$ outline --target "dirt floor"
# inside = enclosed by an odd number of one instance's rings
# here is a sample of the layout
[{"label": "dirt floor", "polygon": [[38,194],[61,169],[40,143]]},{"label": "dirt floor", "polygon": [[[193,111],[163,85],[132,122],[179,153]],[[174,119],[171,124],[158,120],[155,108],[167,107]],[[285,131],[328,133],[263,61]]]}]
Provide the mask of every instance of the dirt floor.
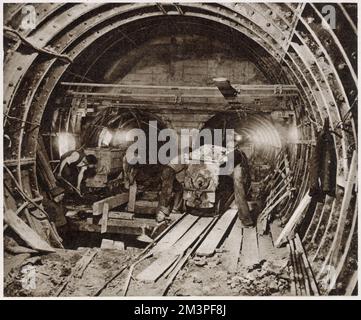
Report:
[{"label": "dirt floor", "polygon": [[216,254],[210,258],[202,259],[195,257],[188,262],[184,269],[180,271],[177,278],[169,291],[168,295],[185,296],[252,296],[289,295],[290,279],[287,264],[280,261],[276,263],[263,260],[258,264],[246,268],[241,266],[236,273],[227,273],[222,265],[221,254]]},{"label": "dirt floor", "polygon": [[[128,274],[128,269],[122,272],[119,276],[115,277],[127,263],[134,261],[136,257],[142,250],[129,247],[125,250],[120,250],[92,248],[80,248],[76,250],[59,250],[55,253],[32,257],[28,255],[22,257],[6,255],[7,261],[21,260],[11,264],[15,266],[7,275],[5,282],[5,296],[30,296],[34,297],[63,296],[77,297],[82,296],[122,296]],[[167,296],[218,296],[289,295],[290,282],[286,256],[283,260],[271,262],[263,260],[258,264],[246,268],[241,266],[237,272],[232,274],[226,272],[222,265],[221,253],[216,253],[213,257],[207,258],[192,257],[184,266],[166,292]],[[136,296],[154,296],[163,294],[167,282],[148,284],[136,281],[134,276],[131,281],[127,295]],[[89,264],[85,266],[81,274],[74,273],[83,255],[93,257]]]},{"label": "dirt floor", "polygon": [[[93,296],[115,275],[116,275],[127,262],[132,260],[142,250],[138,249],[128,248],[122,251],[110,249],[104,250],[97,248],[92,249],[86,248],[80,248],[77,250],[59,250],[55,253],[27,258],[10,271],[5,279],[4,292],[5,296],[33,296],[37,297],[41,296],[45,297],[52,296]],[[93,258],[80,277],[73,276],[72,271],[85,253],[96,254]],[[16,258],[6,255],[7,262]]]}]

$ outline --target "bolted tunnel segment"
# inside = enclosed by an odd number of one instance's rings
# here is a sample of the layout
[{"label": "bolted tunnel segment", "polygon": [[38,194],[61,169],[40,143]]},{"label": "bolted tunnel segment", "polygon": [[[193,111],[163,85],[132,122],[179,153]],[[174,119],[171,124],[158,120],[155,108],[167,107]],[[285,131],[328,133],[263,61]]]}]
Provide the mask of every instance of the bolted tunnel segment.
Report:
[{"label": "bolted tunnel segment", "polygon": [[[52,3],[4,4],[3,34],[4,40],[3,84],[5,261],[9,266],[17,253],[54,255],[55,248],[62,248],[69,256],[80,249],[79,267],[119,255],[127,272],[152,250],[162,254],[158,260],[166,266],[163,274],[151,264],[137,275],[139,281],[160,283],[162,291],[155,293],[174,295],[178,289],[186,295],[218,295],[217,290],[201,291],[192,285],[176,289],[179,271],[185,263],[200,268],[211,265],[218,256],[220,265],[235,271],[245,270],[238,285],[232,277],[226,295],[351,295],[357,293],[357,154],[357,3],[266,3]],[[242,225],[237,179],[245,179],[244,173],[210,179],[202,177],[200,187],[190,173],[216,175],[214,165],[199,164],[184,172],[185,178],[180,182],[177,167],[159,162],[168,141],[161,135],[172,131],[176,153],[183,148],[181,141],[192,140],[191,130],[207,130],[211,141],[221,131],[220,145],[227,149],[226,132],[231,129],[235,134],[233,144],[238,145],[248,162],[249,192],[243,189],[245,204],[253,220],[253,229]],[[255,270],[262,270],[283,259],[291,276],[287,285],[280,282],[274,292],[253,288],[245,279]],[[144,157],[154,162],[135,166],[128,163],[127,152],[131,147],[126,134],[143,131],[145,144]],[[75,162],[80,173],[84,158],[85,167],[96,157],[96,164],[82,176],[62,177],[62,162],[74,150],[80,157]],[[123,294],[153,295],[151,290],[138,288],[128,279]],[[77,294],[66,281],[64,286],[45,293],[46,296]],[[12,289],[10,278],[5,278],[5,295],[32,295],[31,291]],[[128,247],[143,253],[127,262]],[[87,291],[85,295],[97,295],[108,289],[104,282],[96,292]],[[190,148],[190,154],[196,159],[196,148]],[[236,263],[229,259],[229,254],[237,257]],[[59,223],[59,207],[64,219]]]}]

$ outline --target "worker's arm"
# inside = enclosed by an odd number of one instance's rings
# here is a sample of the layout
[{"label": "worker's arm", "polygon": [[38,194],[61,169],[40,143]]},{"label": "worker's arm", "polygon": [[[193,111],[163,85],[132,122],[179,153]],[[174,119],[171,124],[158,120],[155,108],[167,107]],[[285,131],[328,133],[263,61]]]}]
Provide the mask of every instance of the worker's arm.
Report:
[{"label": "worker's arm", "polygon": [[64,159],[63,160],[60,164],[60,166],[58,176],[61,176],[62,174],[62,172],[66,164],[70,164],[78,160],[80,156],[81,155],[77,152],[73,152],[73,153]]},{"label": "worker's arm", "polygon": [[81,183],[83,179],[84,175],[84,171],[85,172],[87,168],[88,167],[84,166],[83,167],[82,166],[78,175],[77,184],[77,189],[80,190]]}]

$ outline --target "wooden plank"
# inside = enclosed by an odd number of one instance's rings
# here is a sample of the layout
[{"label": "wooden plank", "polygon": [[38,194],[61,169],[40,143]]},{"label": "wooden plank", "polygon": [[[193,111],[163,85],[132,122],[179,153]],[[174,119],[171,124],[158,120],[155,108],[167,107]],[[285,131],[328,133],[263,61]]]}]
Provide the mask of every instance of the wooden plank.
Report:
[{"label": "wooden plank", "polygon": [[282,247],[283,246],[276,248],[274,244],[277,239],[281,233],[283,229],[282,225],[281,224],[281,220],[279,219],[275,219],[270,225],[270,233],[272,240],[273,245],[278,255],[285,255],[290,252],[289,251],[286,246]]},{"label": "wooden plank", "polygon": [[153,253],[158,253],[164,251],[168,249],[186,233],[189,229],[199,218],[198,216],[191,215],[187,215],[178,223],[162,238],[160,240],[153,249],[152,248]]},{"label": "wooden plank", "polygon": [[179,257],[184,254],[187,249],[191,246],[202,233],[210,224],[214,219],[210,217],[205,217],[199,219],[183,236],[166,251],[163,251],[158,259],[156,260],[142,272],[137,276],[137,280],[148,281],[155,281],[167,270],[172,266]]},{"label": "wooden plank", "polygon": [[282,225],[281,224],[281,220],[277,219],[275,219],[270,225],[271,237],[272,235],[273,243],[277,240],[277,239],[281,233],[283,229]]},{"label": "wooden plank", "polygon": [[270,215],[271,213],[285,198],[290,196],[291,194],[291,192],[289,190],[285,193],[274,202],[274,203],[264,210],[262,212],[259,216],[258,221],[258,228],[259,232],[263,234],[266,233],[269,219],[270,219]]},{"label": "wooden plank", "polygon": [[298,259],[300,268],[302,275],[303,282],[306,293],[307,296],[311,296],[311,287],[307,272],[305,266],[303,259],[303,254],[296,249],[297,251]]},{"label": "wooden plank", "polygon": [[258,234],[258,240],[259,256],[260,260],[271,260],[274,258],[275,254],[275,249],[273,245],[271,236],[270,234],[266,234],[262,235],[263,234]]},{"label": "wooden plank", "polygon": [[57,187],[57,182],[52,170],[50,163],[43,140],[42,136],[40,135],[39,134],[38,139],[37,157],[38,161],[37,164],[39,168],[39,173],[42,177],[50,192],[55,188]]},{"label": "wooden plank", "polygon": [[196,254],[202,256],[211,256],[214,252],[216,248],[226,232],[229,227],[235,219],[237,214],[237,210],[233,209],[229,209],[224,213],[216,224],[208,235],[200,246],[196,251]]},{"label": "wooden plank", "polygon": [[74,277],[77,278],[82,278],[83,275],[86,269],[92,261],[97,254],[99,252],[96,250],[92,251],[92,249],[89,249],[82,257],[78,262],[77,265],[77,269],[74,273]]},{"label": "wooden plank", "polygon": [[201,217],[189,230],[189,231],[174,244],[171,246],[170,250],[181,253],[185,251],[197,238],[208,226],[213,220],[215,218],[209,217]]},{"label": "wooden plank", "polygon": [[298,234],[296,234],[295,243],[297,250],[301,252],[302,256],[302,258],[305,269],[306,274],[308,278],[309,285],[313,295],[318,296],[319,296],[319,292],[317,284],[315,280],[314,275],[312,271],[312,268],[308,260],[307,256],[300,238]]},{"label": "wooden plank", "polygon": [[229,235],[225,241],[224,248],[224,253],[222,256],[222,263],[225,268],[228,272],[232,272],[232,273],[237,271],[238,263],[243,235],[243,231],[242,224],[239,219],[236,219],[233,227]]},{"label": "wooden plank", "polygon": [[137,187],[135,180],[134,182],[129,188],[129,197],[128,206],[127,208],[129,212],[134,212],[135,203],[136,199]]},{"label": "wooden plank", "polygon": [[[142,235],[142,227],[147,227],[151,230],[153,228],[157,226],[157,222],[153,219],[135,219],[131,220],[119,219],[114,219],[108,218],[107,233],[125,234],[134,235]],[[72,230],[91,232],[101,232],[101,226],[97,224],[89,224],[85,221],[72,221],[68,224]]]},{"label": "wooden plank", "polygon": [[345,291],[345,295],[347,296],[351,296],[358,282],[358,270],[356,270],[352,275],[348,284]]},{"label": "wooden plank", "polygon": [[356,182],[357,178],[357,151],[354,151],[350,167],[343,198],[339,215],[339,217],[335,234],[330,251],[331,253],[330,261],[335,264],[339,257],[339,252],[342,247],[341,242],[344,232],[345,224],[346,222],[347,210],[349,207],[351,199],[353,195],[353,188]]},{"label": "wooden plank", "polygon": [[105,203],[103,207],[103,211],[101,228],[101,233],[106,233],[107,229],[108,221],[109,208],[109,204],[107,203]]},{"label": "wooden plank", "polygon": [[[290,275],[291,283],[290,288],[290,292],[292,296],[297,296],[297,287],[295,275],[295,271],[294,267],[293,256],[291,252],[290,245],[291,244],[287,243],[287,248],[289,252],[290,256],[290,261],[291,265],[288,266],[288,268]],[[291,269],[292,267],[292,271]]]},{"label": "wooden plank", "polygon": [[355,231],[358,214],[358,209],[357,202],[356,202],[354,210],[354,212],[351,225],[346,242],[342,251],[342,254],[340,258],[337,262],[336,271],[332,278],[330,280],[329,290],[331,290],[336,284],[336,282],[342,270],[345,266],[347,256],[348,256],[351,245],[352,240],[354,235],[354,231]]},{"label": "wooden plank", "polygon": [[245,267],[251,266],[259,262],[258,241],[256,228],[243,228],[243,237],[241,253],[240,258],[240,265],[247,266]]},{"label": "wooden plank", "polygon": [[290,196],[291,192],[288,190],[280,197],[274,202],[268,206],[262,211],[260,215],[260,219],[263,220],[263,219],[267,220],[268,216],[281,201],[288,196]]},{"label": "wooden plank", "polygon": [[129,197],[129,193],[123,193],[121,194],[109,197],[93,203],[92,210],[93,208],[93,215],[97,216],[98,215],[102,215],[103,211],[103,207],[106,202],[109,206],[109,210],[124,204],[128,202]]},{"label": "wooden plank", "polygon": [[4,220],[15,232],[24,242],[32,248],[36,250],[47,252],[55,252],[54,248],[53,248],[46,242],[22,220],[16,214],[13,210],[9,209],[4,211]]},{"label": "wooden plank", "polygon": [[114,219],[118,219],[133,220],[134,218],[134,213],[127,212],[115,211],[110,211],[108,217]]},{"label": "wooden plank", "polygon": [[302,280],[299,267],[297,256],[294,245],[293,240],[292,240],[287,244],[289,244],[289,248],[291,257],[291,260],[293,264],[293,269],[296,287],[297,293],[297,295],[301,296],[304,295],[305,291],[302,284]]},{"label": "wooden plank", "polygon": [[111,240],[109,239],[102,239],[101,246],[100,248],[103,249],[121,250],[123,250],[125,249],[124,244],[124,242]]},{"label": "wooden plank", "polygon": [[136,279],[140,281],[149,282],[153,282],[159,279],[166,270],[167,270],[173,265],[180,255],[181,254],[176,254],[169,252],[163,252],[162,255],[149,266],[136,276]]},{"label": "wooden plank", "polygon": [[275,242],[275,246],[278,248],[294,229],[297,224],[301,218],[304,211],[305,211],[311,200],[311,198],[308,194],[308,192],[307,192],[304,197],[299,204],[289,220],[279,236]]}]

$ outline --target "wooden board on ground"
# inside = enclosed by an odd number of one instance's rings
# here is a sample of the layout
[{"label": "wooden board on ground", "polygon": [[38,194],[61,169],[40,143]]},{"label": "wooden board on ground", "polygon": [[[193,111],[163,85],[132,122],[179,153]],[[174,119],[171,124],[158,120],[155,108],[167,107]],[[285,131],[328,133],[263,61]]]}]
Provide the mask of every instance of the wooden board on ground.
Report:
[{"label": "wooden board on ground", "polygon": [[101,233],[105,233],[107,231],[108,217],[109,211],[109,207],[108,203],[105,203],[103,207],[103,212],[102,216]]},{"label": "wooden board on ground", "polygon": [[243,230],[241,221],[237,218],[229,235],[225,241],[224,248],[224,252],[222,256],[222,263],[226,270],[230,272],[237,272],[238,261],[240,253],[242,241],[243,234]]},{"label": "wooden board on ground", "polygon": [[123,250],[125,249],[124,242],[111,240],[112,239],[102,239],[101,246],[100,248],[103,249],[110,249]]},{"label": "wooden board on ground", "polygon": [[168,249],[186,233],[193,224],[197,221],[199,217],[190,214],[186,216],[180,221],[162,238],[160,240],[157,244],[152,250],[153,253],[158,253],[164,251]]},{"label": "wooden board on ground", "polygon": [[134,212],[135,206],[136,196],[137,190],[137,186],[135,181],[129,188],[129,193],[128,210],[130,212]]},{"label": "wooden board on ground", "polygon": [[137,280],[147,282],[153,282],[159,279],[165,271],[169,269],[178,258],[180,254],[177,254],[169,252],[163,252],[161,256],[157,259],[149,266],[141,272],[136,276]]},{"label": "wooden board on ground", "polygon": [[129,212],[111,211],[110,210],[108,217],[114,219],[118,219],[133,220],[134,218],[134,213]]},{"label": "wooden board on ground", "polygon": [[273,245],[272,239],[270,234],[266,234],[262,235],[263,234],[258,234],[258,240],[259,256],[260,260],[271,260],[274,258],[275,254],[275,250],[276,250]]},{"label": "wooden board on ground", "polygon": [[282,227],[281,222],[279,219],[275,219],[270,225],[270,229],[272,241],[274,249],[278,251],[278,255],[279,254],[285,255],[289,253],[289,249],[285,246],[283,246],[276,248],[274,244],[277,239],[281,233],[283,229],[283,225]]},{"label": "wooden board on ground", "polygon": [[201,217],[189,230],[189,231],[174,244],[171,246],[170,250],[176,253],[182,253],[191,246],[191,245],[199,236],[210,224],[213,220],[215,218],[211,217]]},{"label": "wooden board on ground", "polygon": [[32,248],[36,250],[47,252],[55,252],[54,248],[53,248],[46,242],[21,219],[17,216],[15,212],[9,209],[10,210],[5,210],[4,215],[4,220],[15,232],[24,242]]},{"label": "wooden board on ground", "polygon": [[183,255],[186,250],[192,245],[213,220],[213,218],[209,217],[203,217],[198,220],[185,234],[166,251],[163,251],[158,259],[156,260],[139,274],[136,279],[149,282],[155,281],[167,270],[173,265],[180,255]]},{"label": "wooden board on ground", "polygon": [[[150,230],[157,226],[157,222],[153,219],[134,219],[132,220],[114,219],[108,218],[107,233],[125,234],[134,235],[142,235],[142,228],[144,226]],[[79,221],[70,221],[69,226],[72,230],[90,232],[101,232],[101,226],[97,224],[88,224],[86,221],[83,220]]]},{"label": "wooden board on ground", "polygon": [[312,295],[319,296],[319,292],[318,288],[317,283],[314,276],[311,265],[308,260],[306,252],[304,248],[301,240],[298,234],[296,234],[295,243],[297,250],[301,252],[303,262],[306,275],[308,279]]},{"label": "wooden board on ground", "polygon": [[106,202],[109,206],[109,210],[124,204],[128,202],[129,197],[128,193],[122,193],[117,195],[109,197],[93,203],[93,208],[92,206],[93,211],[93,215],[97,216],[98,215],[102,215],[103,211],[103,207]]},{"label": "wooden board on ground", "polygon": [[284,242],[294,229],[297,225],[303,214],[310,203],[312,198],[308,195],[308,191],[300,202],[289,220],[283,229],[281,233],[277,239],[274,243],[275,246],[278,247]]},{"label": "wooden board on ground", "polygon": [[274,244],[275,240],[276,241],[283,229],[282,224],[281,226],[281,221],[278,219],[276,219],[270,223],[270,228],[271,236]]},{"label": "wooden board on ground", "polygon": [[214,252],[221,240],[224,236],[229,227],[232,223],[236,217],[237,213],[237,209],[229,209],[224,213],[216,224],[212,229],[200,246],[197,250],[195,254],[202,256],[211,256]]},{"label": "wooden board on ground", "polygon": [[259,262],[259,257],[257,239],[257,232],[256,228],[243,228],[243,237],[241,253],[240,258],[240,264],[247,267],[247,266],[251,266]]}]

